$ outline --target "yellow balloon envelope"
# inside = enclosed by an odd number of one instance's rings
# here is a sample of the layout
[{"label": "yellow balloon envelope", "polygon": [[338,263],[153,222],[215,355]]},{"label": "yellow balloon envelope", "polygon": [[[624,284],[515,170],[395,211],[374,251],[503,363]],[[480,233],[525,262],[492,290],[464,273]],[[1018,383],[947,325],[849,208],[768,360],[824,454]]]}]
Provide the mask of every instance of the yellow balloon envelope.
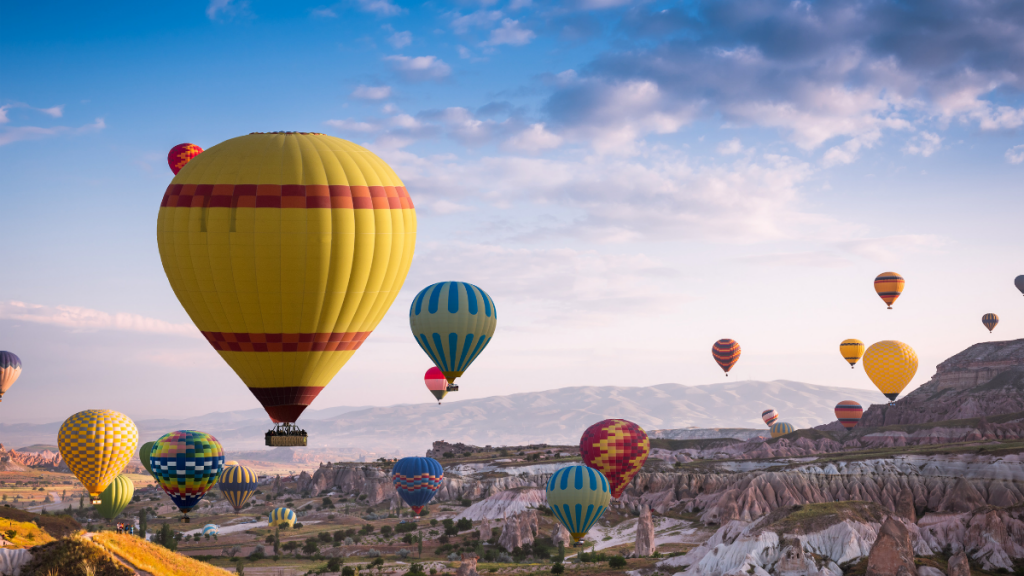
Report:
[{"label": "yellow balloon envelope", "polygon": [[848,339],[841,342],[840,347],[840,351],[845,360],[849,363],[852,370],[857,363],[863,355],[866,347],[862,341],[855,339]]},{"label": "yellow balloon envelope", "polygon": [[133,421],[125,415],[112,410],[86,410],[70,416],[61,426],[58,433],[58,444],[59,452],[71,471],[89,492],[93,504],[101,504],[100,495],[123,470],[134,453],[138,439],[138,431]]},{"label": "yellow balloon envelope", "polygon": [[864,354],[863,363],[865,372],[879,390],[893,402],[915,375],[918,367],[918,358],[915,351],[908,345],[898,341],[889,340],[877,342],[870,346]]},{"label": "yellow balloon envelope", "polygon": [[382,319],[401,289],[413,257],[416,228],[415,210],[402,182],[387,164],[364,147],[320,133],[283,133],[255,133],[218,143],[189,161],[173,179],[162,200],[157,223],[157,239],[161,259],[173,291],[199,330],[254,394],[275,422],[294,422],[351,357]]}]

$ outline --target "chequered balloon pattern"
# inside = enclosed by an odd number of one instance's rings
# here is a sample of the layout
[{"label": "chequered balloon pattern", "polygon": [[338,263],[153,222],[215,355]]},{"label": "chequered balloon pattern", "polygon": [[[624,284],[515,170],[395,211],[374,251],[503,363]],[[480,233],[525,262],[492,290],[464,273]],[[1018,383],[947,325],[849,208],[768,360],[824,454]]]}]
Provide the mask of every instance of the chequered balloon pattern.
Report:
[{"label": "chequered balloon pattern", "polygon": [[274,509],[268,514],[269,526],[277,526],[282,524],[286,524],[290,527],[294,526],[296,515],[293,509],[279,507]]},{"label": "chequered balloon pattern", "polygon": [[238,465],[236,461],[231,464],[226,464],[219,478],[218,487],[228,501],[236,511],[240,511],[258,487],[258,474],[250,468]]},{"label": "chequered balloon pattern", "polygon": [[846,429],[850,429],[856,426],[863,414],[862,406],[858,402],[850,400],[844,400],[837,404],[834,411],[836,416],[839,421]]},{"label": "chequered balloon pattern", "polygon": [[152,471],[162,489],[166,492],[182,512],[187,513],[197,504],[218,479],[224,463],[224,455],[222,447],[215,437],[204,432],[189,430],[180,430],[163,435],[154,445],[150,456]]},{"label": "chequered balloon pattern", "polygon": [[773,439],[778,438],[785,435],[793,432],[796,430],[794,426],[788,423],[784,422],[777,422],[770,427],[770,433]]},{"label": "chequered balloon pattern", "polygon": [[729,339],[719,339],[713,346],[712,352],[715,360],[727,375],[731,368],[735,365],[739,358],[741,353],[741,347],[735,340]]},{"label": "chequered balloon pattern", "polygon": [[779,414],[775,409],[770,408],[762,411],[762,418],[766,425],[770,427],[778,420]]},{"label": "chequered balloon pattern", "polygon": [[99,499],[100,494],[123,470],[134,453],[138,440],[138,432],[134,423],[127,415],[111,410],[94,410],[90,409],[74,414],[63,423],[58,433],[58,447],[62,457],[72,472],[87,490],[94,501]]},{"label": "chequered balloon pattern", "polygon": [[184,143],[173,147],[168,154],[168,164],[172,171],[175,175],[191,160],[204,151],[203,148],[191,143]]},{"label": "chequered balloon pattern", "polygon": [[650,441],[644,430],[634,423],[619,419],[609,419],[594,424],[583,433],[580,443],[580,449],[585,465],[601,471],[610,483],[612,496],[618,498],[646,461],[650,450]]},{"label": "chequered balloon pattern", "polygon": [[915,351],[908,345],[898,341],[878,341],[867,349],[863,358],[863,366],[866,373],[878,389],[890,400],[895,401],[899,394],[913,378],[918,368],[918,358]]},{"label": "chequered balloon pattern", "polygon": [[442,465],[434,459],[425,457],[408,457],[400,459],[395,465],[392,472],[393,484],[398,494],[412,509],[415,514],[419,514],[423,507],[430,502],[441,485],[444,477]]}]

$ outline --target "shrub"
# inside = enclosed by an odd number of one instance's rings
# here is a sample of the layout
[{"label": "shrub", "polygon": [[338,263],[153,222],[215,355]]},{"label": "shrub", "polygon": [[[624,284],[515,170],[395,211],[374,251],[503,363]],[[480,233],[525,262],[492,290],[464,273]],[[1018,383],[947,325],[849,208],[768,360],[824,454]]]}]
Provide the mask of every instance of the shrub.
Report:
[{"label": "shrub", "polygon": [[397,525],[393,530],[397,533],[403,533],[412,532],[417,529],[417,522],[402,522]]},{"label": "shrub", "polygon": [[609,566],[614,569],[622,568],[627,565],[626,559],[620,555],[611,557],[609,561]]},{"label": "shrub", "polygon": [[300,522],[296,522],[293,526],[294,529],[299,529],[303,527],[303,524]]},{"label": "shrub", "polygon": [[257,544],[254,549],[249,555],[248,558],[254,561],[262,559],[266,557],[264,546]]},{"label": "shrub", "polygon": [[302,548],[303,553],[307,555],[312,555],[316,554],[319,550],[319,542],[317,538],[310,537],[306,541]]},{"label": "shrub", "polygon": [[318,534],[318,538],[321,542],[328,543],[332,542],[333,538],[329,532],[321,532]]},{"label": "shrub", "polygon": [[565,570],[564,565],[560,563],[556,563],[552,565],[551,569],[551,573],[554,574],[563,574]]},{"label": "shrub", "polygon": [[472,521],[466,518],[462,518],[457,521],[456,527],[459,531],[463,531],[468,530],[472,528]]},{"label": "shrub", "polygon": [[397,557],[398,556],[403,559],[407,558],[410,554],[409,550],[402,548],[404,549],[400,549],[397,553]]},{"label": "shrub", "polygon": [[[375,558],[380,559],[381,553],[375,549],[372,548],[367,551],[367,556]],[[381,561],[381,564],[383,564],[383,561]],[[373,565],[375,564],[370,564]]]},{"label": "shrub", "polygon": [[338,530],[333,533],[333,541],[338,543],[342,542],[345,538],[345,531],[341,530]]},{"label": "shrub", "polygon": [[386,525],[381,527],[380,532],[382,536],[386,538],[390,537],[393,531],[392,527],[388,525]]},{"label": "shrub", "polygon": [[341,576],[356,576],[356,573],[354,568],[350,566],[344,566],[341,571]]},{"label": "shrub", "polygon": [[461,506],[468,507],[472,505],[472,501],[469,499],[462,499],[460,502]]},{"label": "shrub", "polygon": [[332,572],[337,572],[341,570],[341,560],[338,558],[330,558],[327,563],[327,571]]},{"label": "shrub", "polygon": [[437,526],[439,522],[437,519],[433,518],[431,519],[430,520],[430,525],[433,526]]},{"label": "shrub", "polygon": [[295,540],[286,542],[282,545],[282,549],[289,552],[293,551],[300,547],[300,543]]},{"label": "shrub", "polygon": [[454,553],[449,554],[447,558],[450,561],[457,561],[461,559],[461,557],[458,553],[452,552]]}]

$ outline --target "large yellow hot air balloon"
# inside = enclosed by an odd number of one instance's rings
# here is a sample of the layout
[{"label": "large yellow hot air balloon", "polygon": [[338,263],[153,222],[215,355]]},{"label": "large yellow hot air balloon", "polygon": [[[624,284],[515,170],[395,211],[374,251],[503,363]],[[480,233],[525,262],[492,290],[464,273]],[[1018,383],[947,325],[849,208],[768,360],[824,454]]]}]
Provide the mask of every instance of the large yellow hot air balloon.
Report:
[{"label": "large yellow hot air balloon", "polygon": [[865,349],[864,343],[862,341],[855,339],[848,339],[841,342],[840,347],[840,351],[845,360],[850,364],[851,369],[855,368],[856,363],[860,360],[864,353]]},{"label": "large yellow hot air balloon", "polygon": [[70,416],[61,426],[58,433],[58,450],[71,471],[89,492],[93,504],[101,504],[100,495],[123,470],[134,453],[138,438],[137,427],[128,416],[112,410],[86,410]]},{"label": "large yellow hot air balloon", "polygon": [[865,353],[863,359],[863,364],[865,372],[880,391],[893,402],[900,393],[913,378],[918,367],[918,358],[915,351],[908,345],[898,341],[889,340],[877,342],[870,346]]},{"label": "large yellow hot air balloon", "polygon": [[217,144],[185,164],[169,185],[161,203],[156,231],[161,259],[173,291],[197,327],[263,405],[271,419],[294,434],[293,424],[377,326],[401,289],[412,260],[416,228],[415,210],[402,182],[387,164],[368,150],[350,142],[318,133],[253,133]]}]

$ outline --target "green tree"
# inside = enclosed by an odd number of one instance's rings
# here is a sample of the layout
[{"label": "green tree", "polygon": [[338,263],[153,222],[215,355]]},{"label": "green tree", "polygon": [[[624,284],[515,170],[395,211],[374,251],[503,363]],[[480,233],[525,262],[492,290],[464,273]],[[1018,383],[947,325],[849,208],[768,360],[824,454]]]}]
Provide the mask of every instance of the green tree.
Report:
[{"label": "green tree", "polygon": [[336,558],[330,558],[327,563],[327,572],[337,572],[341,570],[341,562],[340,558],[334,557]]},{"label": "green tree", "polygon": [[236,565],[236,572],[238,576],[244,576],[244,566],[243,562],[240,558]]},{"label": "green tree", "polygon": [[557,563],[562,564],[565,558],[565,553],[564,542],[560,541],[558,545],[558,554]]},{"label": "green tree", "polygon": [[80,495],[79,504],[79,510],[85,509],[84,508],[84,495]]},{"label": "green tree", "polygon": [[563,574],[565,570],[564,565],[560,562],[552,565],[551,570],[551,574]]},{"label": "green tree", "polygon": [[174,537],[176,536],[169,524],[164,523],[159,531],[155,536],[154,542],[172,551],[176,550],[179,541]]},{"label": "green tree", "polygon": [[5,531],[6,538],[8,541],[12,541],[17,535],[17,531],[12,529]]},{"label": "green tree", "polygon": [[317,539],[312,537],[307,539],[302,549],[303,553],[311,556],[315,554],[319,551],[319,543]]},{"label": "green tree", "polygon": [[422,558],[422,552],[423,548],[422,535],[418,536],[417,537],[418,558]]},{"label": "green tree", "polygon": [[274,555],[279,557],[280,553],[281,545],[279,537],[279,528],[276,528],[275,530],[273,546],[274,546]]},{"label": "green tree", "polygon": [[622,555],[617,555],[609,559],[609,567],[616,569],[625,567],[627,564],[626,560]]},{"label": "green tree", "polygon": [[391,536],[393,530],[391,526],[387,525],[381,527],[380,532],[383,537],[387,538]]}]

